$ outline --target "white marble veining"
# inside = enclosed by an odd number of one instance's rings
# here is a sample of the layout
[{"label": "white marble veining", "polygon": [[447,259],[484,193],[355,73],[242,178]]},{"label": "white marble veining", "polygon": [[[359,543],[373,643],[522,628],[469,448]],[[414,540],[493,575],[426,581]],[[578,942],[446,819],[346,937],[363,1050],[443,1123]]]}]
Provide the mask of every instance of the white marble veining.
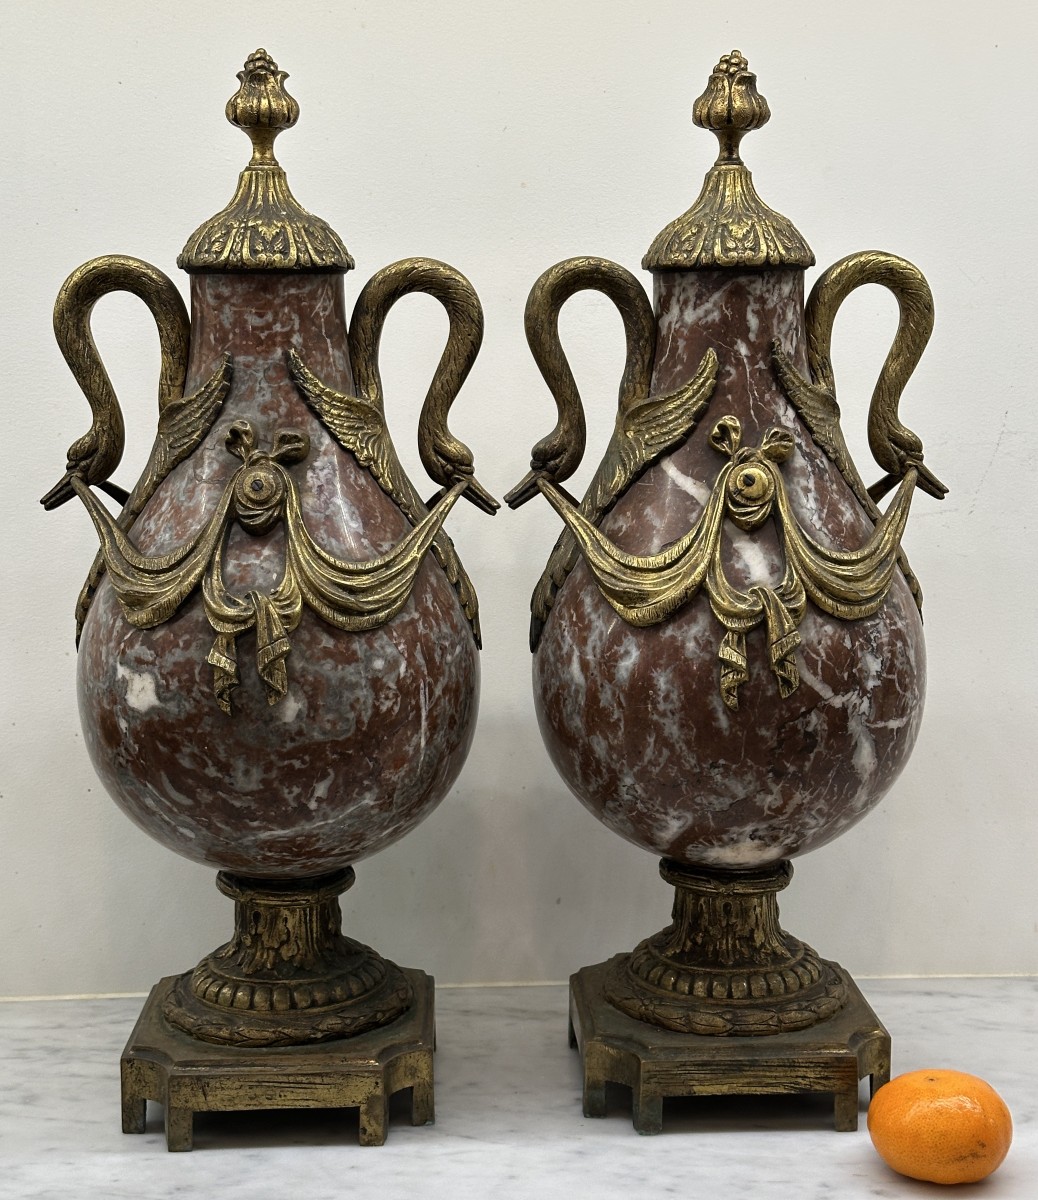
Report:
[{"label": "white marble veining", "polygon": [[412,1129],[402,1114],[394,1118],[386,1146],[361,1149],[356,1143],[356,1114],[316,1112],[204,1115],[196,1118],[194,1152],[166,1153],[159,1108],[150,1105],[147,1134],[126,1137],[119,1127],[118,1057],[141,1003],[140,998],[0,1004],[0,1049],[5,1082],[0,1092],[0,1196],[5,1200],[216,1198],[220,1200],[260,1200],[288,1195],[308,1200],[356,1197],[504,1200],[565,1196],[570,1200],[669,1196],[807,1200],[944,1196],[962,1200],[1030,1200],[1038,1191],[1038,980],[1029,978],[859,980],[893,1037],[895,1073],[925,1066],[952,1066],[984,1076],[1001,1092],[1015,1118],[1014,1144],[1003,1167],[985,1183],[948,1190],[912,1182],[890,1172],[873,1152],[863,1117],[856,1133],[835,1133],[827,1098],[668,1102],[662,1136],[641,1138],[633,1130],[622,1090],[603,1121],[581,1117],[579,1058],[567,1046],[565,987],[440,989],[437,996],[436,1125]]}]

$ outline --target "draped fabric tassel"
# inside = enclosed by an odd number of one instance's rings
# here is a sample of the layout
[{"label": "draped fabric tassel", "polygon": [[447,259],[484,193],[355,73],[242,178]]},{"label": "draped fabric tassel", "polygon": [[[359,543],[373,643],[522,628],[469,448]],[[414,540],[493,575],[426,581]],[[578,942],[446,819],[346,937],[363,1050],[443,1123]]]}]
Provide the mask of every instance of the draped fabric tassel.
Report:
[{"label": "draped fabric tassel", "polygon": [[[139,551],[81,480],[73,478],[70,484],[86,506],[99,534],[103,563],[127,620],[139,628],[150,628],[172,617],[200,584],[205,615],[217,635],[207,655],[219,708],[231,715],[233,691],[240,685],[236,637],[255,629],[256,665],[271,706],[283,698],[289,689],[286,661],[290,648],[289,636],[300,624],[304,606],[335,627],[356,633],[382,627],[406,606],[426,552],[434,544],[453,505],[472,484],[470,475],[461,476],[391,549],[368,560],[340,560],[320,547],[306,529],[298,487],[284,465],[302,461],[310,451],[307,437],[294,430],[277,430],[271,451],[257,449],[256,434],[247,421],[234,422],[224,440],[228,450],[244,463],[228,479],[216,508],[198,534],[184,546],[168,555],[148,555]],[[221,565],[228,534],[234,521],[258,537],[282,522],[285,527],[286,559],[281,579],[269,595],[252,589],[242,598],[226,588]],[[245,471],[264,483],[262,502],[239,490],[239,484]]]},{"label": "draped fabric tassel", "polygon": [[770,664],[776,677],[781,697],[786,698],[798,688],[800,679],[794,653],[801,642],[793,617],[784,603],[772,589],[757,586],[751,592],[761,600],[766,626]]},{"label": "draped fabric tassel", "polygon": [[236,640],[234,635],[221,633],[216,638],[207,656],[207,662],[214,667],[214,690],[218,705],[226,714],[231,715],[231,694],[240,682],[236,653]]},{"label": "draped fabric tassel", "polygon": [[268,597],[260,593],[250,592],[247,597],[254,606],[257,643],[257,670],[265,685],[268,704],[276,704],[287,692],[288,683],[285,660],[291,648],[288,637],[279,613]]},{"label": "draped fabric tassel", "polygon": [[218,705],[228,715],[232,713],[231,694],[240,684],[236,647],[237,637],[251,629],[256,633],[256,667],[265,687],[268,703],[274,705],[287,693],[288,682],[285,660],[291,648],[287,630],[277,608],[266,595],[252,591],[238,605],[237,621],[227,623],[225,631],[218,634],[206,659],[214,667],[214,690]]},{"label": "draped fabric tassel", "polygon": [[718,657],[721,661],[720,682],[720,690],[724,704],[732,711],[737,711],[739,707],[738,688],[749,679],[745,632],[728,630],[722,638],[718,652]]}]

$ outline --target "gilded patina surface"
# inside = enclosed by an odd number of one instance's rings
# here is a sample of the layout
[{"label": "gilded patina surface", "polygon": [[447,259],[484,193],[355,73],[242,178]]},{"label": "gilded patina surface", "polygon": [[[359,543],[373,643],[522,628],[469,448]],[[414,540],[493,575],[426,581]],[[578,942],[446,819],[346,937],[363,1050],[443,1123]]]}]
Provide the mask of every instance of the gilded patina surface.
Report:
[{"label": "gilded patina surface", "polygon": [[178,1028],[206,1042],[251,1047],[300,1045],[350,1037],[394,1022],[410,1009],[414,996],[401,969],[371,948],[343,935],[338,896],[352,886],[355,877],[352,867],[317,878],[298,881],[260,881],[222,872],[216,877],[219,890],[235,901],[235,928],[231,941],[211,952],[192,970],[179,977],[162,1006],[165,1018]]},{"label": "gilded patina surface", "polygon": [[[585,452],[586,427],[582,401],[558,335],[559,311],[567,299],[580,290],[600,291],[615,302],[624,322],[627,339],[627,358],[620,386],[616,423],[607,450],[578,509],[582,518],[597,524],[636,479],[655,461],[686,438],[704,412],[716,381],[717,355],[708,349],[695,375],[687,383],[663,395],[649,394],[654,354],[655,321],[645,292],[633,275],[607,260],[586,257],[566,260],[547,270],[532,288],[526,309],[526,329],[531,350],[557,404],[558,420],[552,432],[533,447],[530,471],[505,498],[510,507],[517,508],[549,484],[558,496],[558,485],[575,471]],[[579,558],[579,545],[569,529],[558,539],[532,598],[531,649],[535,650],[555,597]]]},{"label": "gilded patina surface", "polygon": [[[770,664],[783,699],[799,687],[800,679],[794,654],[801,641],[797,628],[804,616],[808,596],[820,610],[849,621],[876,613],[889,591],[918,473],[910,466],[895,498],[863,546],[850,550],[829,550],[802,528],[792,511],[779,467],[794,451],[790,433],[774,426],[766,431],[759,447],[743,446],[739,419],[726,415],[711,429],[710,445],[730,460],[717,475],[701,519],[682,537],[655,555],[634,555],[620,549],[546,480],[540,489],[569,527],[602,594],[626,622],[642,628],[664,621],[705,588],[714,615],[726,631],[719,646],[721,695],[728,709],[738,709],[738,689],[749,678],[746,633],[764,623]],[[726,518],[745,531],[753,531],[772,516],[780,529],[785,566],[779,586],[769,586],[761,579],[744,591],[732,585],[724,571],[722,537]]]},{"label": "gilded patina surface", "polygon": [[777,895],[790,881],[793,867],[787,862],[757,871],[726,872],[701,870],[663,859],[659,873],[675,890],[671,924],[615,960],[605,979],[604,995],[616,1008],[637,1019],[676,1032],[718,1037],[737,1036],[767,1037],[809,1027],[832,1017],[847,1001],[847,990],[839,969],[781,928]]},{"label": "gilded patina surface", "polygon": [[[164,555],[143,555],[81,480],[73,479],[73,486],[91,516],[100,537],[104,562],[127,621],[139,628],[150,629],[172,618],[195,589],[201,586],[205,614],[217,636],[206,658],[214,670],[214,691],[218,705],[230,715],[233,691],[240,683],[236,639],[251,631],[256,637],[256,667],[271,705],[283,699],[288,689],[287,657],[291,649],[290,634],[297,628],[305,605],[336,628],[356,632],[377,628],[390,620],[406,603],[424,555],[466,484],[458,482],[390,551],[366,561],[342,560],[324,551],[308,532],[297,485],[285,468],[310,456],[309,437],[297,430],[277,430],[269,451],[259,446],[251,423],[243,420],[232,423],[225,437],[226,449],[243,463],[228,479],[211,518],[187,543]],[[267,534],[277,525],[284,524],[285,563],[275,586],[269,590],[251,589],[242,596],[227,587],[222,564],[234,522],[253,535]]]}]

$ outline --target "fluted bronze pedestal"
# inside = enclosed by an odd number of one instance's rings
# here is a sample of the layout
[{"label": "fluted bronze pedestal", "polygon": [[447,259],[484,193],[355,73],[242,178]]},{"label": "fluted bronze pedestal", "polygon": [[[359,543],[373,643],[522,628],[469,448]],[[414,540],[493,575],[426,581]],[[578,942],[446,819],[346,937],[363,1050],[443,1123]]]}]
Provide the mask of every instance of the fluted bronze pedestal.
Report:
[{"label": "fluted bronze pedestal", "polygon": [[584,1115],[606,1115],[606,1084],[619,1082],[631,1088],[633,1124],[640,1133],[660,1133],[665,1096],[832,1093],[838,1131],[857,1128],[859,1080],[868,1074],[874,1090],[890,1078],[890,1037],[847,972],[780,928],[777,895],[793,874],[788,861],[758,871],[730,872],[692,868],[664,859],[661,875],[676,887],[672,924],[628,953],[580,971],[571,978],[570,1041],[581,1052],[584,1070]]},{"label": "fluted bronze pedestal", "polygon": [[776,894],[790,883],[793,868],[787,860],[760,870],[735,872],[689,867],[664,858],[659,866],[662,877],[676,888],[671,925],[639,944],[630,955],[623,956],[605,983],[607,997],[617,1008],[633,1017],[673,1031],[709,1035],[765,1036],[807,1027],[834,1016],[848,998],[839,967],[821,958],[811,947],[782,930]]},{"label": "fluted bronze pedestal", "polygon": [[251,879],[220,871],[216,881],[221,892],[235,900],[235,931],[231,940],[205,957],[192,971],[180,976],[164,1002],[163,1014],[172,1025],[204,1041],[240,1046],[285,1046],[348,1037],[394,1022],[412,1004],[412,991],[401,969],[372,949],[343,935],[338,896],[352,886],[356,875],[351,867],[319,877],[286,881]]}]

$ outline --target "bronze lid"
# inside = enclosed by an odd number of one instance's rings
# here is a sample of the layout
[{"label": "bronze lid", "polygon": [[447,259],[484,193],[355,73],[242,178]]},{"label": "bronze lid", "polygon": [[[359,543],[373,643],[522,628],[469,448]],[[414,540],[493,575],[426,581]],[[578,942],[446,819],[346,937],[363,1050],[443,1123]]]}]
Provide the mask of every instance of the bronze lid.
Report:
[{"label": "bronze lid", "polygon": [[246,132],[254,145],[251,161],[241,174],[235,195],[223,210],[205,222],[192,234],[177,261],[179,266],[188,271],[290,270],[295,271],[348,271],[355,263],[337,234],[324,221],[305,210],[291,194],[285,173],[273,155],[273,142],[280,132],[296,124],[300,106],[283,87],[287,76],[262,48],[249,57],[238,77],[241,87],[226,105],[226,119]]},{"label": "bronze lid", "polygon": [[748,70],[748,62],[737,49],[721,58],[710,77],[705,92],[694,102],[693,123],[716,133],[721,153],[706,177],[695,204],[658,234],[641,263],[651,271],[724,268],[807,267],[816,261],[806,241],[789,220],[764,204],[753,185],[751,175],[739,156],[738,147],[744,134],[765,124],[771,116],[767,102],[756,90],[756,76]]}]

